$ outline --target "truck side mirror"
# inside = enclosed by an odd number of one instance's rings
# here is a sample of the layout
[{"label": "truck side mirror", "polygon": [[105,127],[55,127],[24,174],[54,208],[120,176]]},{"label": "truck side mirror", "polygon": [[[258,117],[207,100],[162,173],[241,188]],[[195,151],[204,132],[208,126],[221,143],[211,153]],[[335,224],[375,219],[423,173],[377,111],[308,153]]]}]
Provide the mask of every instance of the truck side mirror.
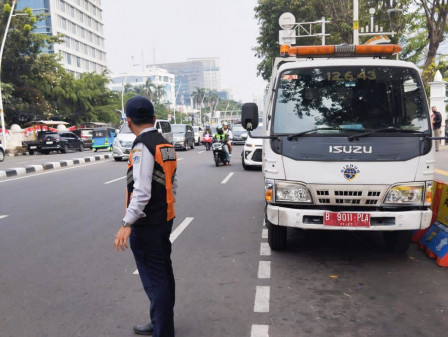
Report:
[{"label": "truck side mirror", "polygon": [[242,115],[241,120],[243,128],[249,131],[251,131],[257,128],[258,124],[258,108],[257,104],[253,103],[245,103],[242,107]]}]

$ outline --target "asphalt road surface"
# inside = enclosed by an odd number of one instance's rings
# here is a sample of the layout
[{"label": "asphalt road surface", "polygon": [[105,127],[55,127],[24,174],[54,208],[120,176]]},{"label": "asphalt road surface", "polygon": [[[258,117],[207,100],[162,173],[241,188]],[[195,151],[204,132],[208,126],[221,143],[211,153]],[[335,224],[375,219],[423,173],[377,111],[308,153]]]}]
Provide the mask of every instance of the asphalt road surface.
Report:
[{"label": "asphalt road surface", "polygon": [[[413,245],[406,255],[399,256],[386,251],[380,236],[373,233],[336,233],[290,230],[288,234],[288,248],[281,252],[271,252],[267,245],[266,230],[263,225],[264,189],[262,173],[258,171],[243,171],[238,157],[242,147],[235,146],[233,166],[215,168],[210,153],[200,146],[192,150],[178,152],[178,190],[175,221],[173,229],[173,260],[176,282],[176,299],[175,314],[176,336],[189,337],[251,337],[354,336],[446,336],[448,329],[448,269],[439,267]],[[90,164],[0,180],[0,337],[55,336],[73,336],[98,337],[133,336],[132,325],[148,322],[148,301],[142,288],[131,252],[114,252],[113,240],[124,213],[126,163],[106,160]],[[440,178],[445,177],[445,169],[441,168]]]}]

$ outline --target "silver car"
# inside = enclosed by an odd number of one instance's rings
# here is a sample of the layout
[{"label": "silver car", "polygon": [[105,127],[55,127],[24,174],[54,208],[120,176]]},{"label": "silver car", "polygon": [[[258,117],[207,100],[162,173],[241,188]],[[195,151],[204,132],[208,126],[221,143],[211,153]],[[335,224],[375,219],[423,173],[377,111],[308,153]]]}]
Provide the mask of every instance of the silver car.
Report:
[{"label": "silver car", "polygon": [[[113,145],[113,156],[116,161],[120,161],[124,159],[128,159],[134,141],[136,137],[128,127],[127,123],[124,123],[121,127],[118,134],[115,138]],[[157,120],[155,126],[160,134],[161,133],[164,137],[169,143],[173,144],[173,135],[171,131],[171,125],[169,121],[165,120]]]}]

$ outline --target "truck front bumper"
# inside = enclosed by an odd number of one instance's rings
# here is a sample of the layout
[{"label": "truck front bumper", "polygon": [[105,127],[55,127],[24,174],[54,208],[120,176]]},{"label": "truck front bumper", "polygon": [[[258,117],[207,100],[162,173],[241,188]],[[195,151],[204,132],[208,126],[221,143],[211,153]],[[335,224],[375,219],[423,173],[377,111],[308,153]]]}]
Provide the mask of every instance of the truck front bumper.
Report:
[{"label": "truck front bumper", "polygon": [[304,229],[337,230],[392,231],[399,230],[416,230],[429,228],[432,216],[432,212],[430,209],[426,210],[402,211],[395,212],[387,211],[358,212],[354,210],[346,211],[356,213],[365,213],[370,214],[370,227],[351,227],[329,226],[324,226],[323,221],[325,210],[303,209],[297,209],[271,205],[267,204],[266,211],[267,220],[274,225],[299,228]]}]

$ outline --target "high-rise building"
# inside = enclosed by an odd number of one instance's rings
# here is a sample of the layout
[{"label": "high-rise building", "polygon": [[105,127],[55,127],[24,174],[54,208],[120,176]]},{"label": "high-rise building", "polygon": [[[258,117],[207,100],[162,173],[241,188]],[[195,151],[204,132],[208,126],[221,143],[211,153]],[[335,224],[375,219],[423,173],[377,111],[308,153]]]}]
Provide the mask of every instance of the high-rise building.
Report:
[{"label": "high-rise building", "polygon": [[203,63],[204,83],[204,87],[210,90],[219,91],[221,90],[221,75],[219,63],[219,58],[213,57],[208,58],[190,58],[186,61],[191,62],[199,61]]},{"label": "high-rise building", "polygon": [[221,76],[219,64],[219,58],[191,58],[186,62],[157,64],[157,66],[167,69],[171,73],[175,75],[176,81],[176,96],[177,94],[176,104],[180,105],[193,106],[191,95],[197,88],[203,88],[216,91],[221,91]]},{"label": "high-rise building", "polygon": [[60,54],[62,60],[62,64],[66,70],[71,72],[77,77],[84,72],[92,72],[101,73],[107,69],[102,17],[101,0],[19,0],[17,4],[18,9],[30,8],[36,13],[43,13],[49,15],[46,19],[37,23],[37,32],[51,35],[64,34],[64,43],[54,45],[43,52]]}]

